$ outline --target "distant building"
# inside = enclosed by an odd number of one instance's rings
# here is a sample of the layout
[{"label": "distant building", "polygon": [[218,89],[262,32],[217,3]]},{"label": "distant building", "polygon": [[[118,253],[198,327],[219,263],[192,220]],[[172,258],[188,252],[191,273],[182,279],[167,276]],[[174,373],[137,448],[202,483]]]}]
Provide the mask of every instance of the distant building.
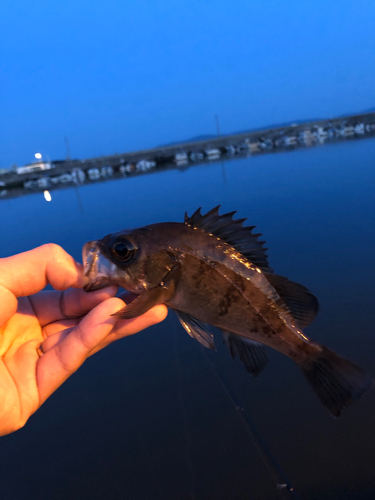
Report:
[{"label": "distant building", "polygon": [[21,174],[37,172],[47,170],[54,168],[54,166],[51,162],[47,162],[42,161],[29,164],[20,167],[16,167],[16,170],[17,174]]}]

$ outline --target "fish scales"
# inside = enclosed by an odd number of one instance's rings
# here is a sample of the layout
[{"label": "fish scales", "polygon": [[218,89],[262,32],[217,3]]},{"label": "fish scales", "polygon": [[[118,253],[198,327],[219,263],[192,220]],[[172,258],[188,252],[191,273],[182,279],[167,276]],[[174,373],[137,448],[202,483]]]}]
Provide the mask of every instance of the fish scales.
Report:
[{"label": "fish scales", "polygon": [[[299,329],[289,327],[280,316],[280,311],[270,301],[253,283],[224,265],[212,261],[206,262],[194,256],[185,253],[182,262],[186,261],[186,266],[182,266],[183,271],[173,299],[165,304],[172,308],[191,314],[194,310],[194,316],[201,321],[219,328],[265,344],[296,360],[310,355],[313,350],[320,349],[316,345],[302,338]],[[206,301],[209,295],[210,300]]]},{"label": "fish scales", "polygon": [[[262,272],[243,258],[236,250],[216,237],[201,230],[197,231],[189,226],[175,223],[171,232],[169,225],[162,223],[154,225],[156,229],[162,233],[166,232],[170,246],[182,262],[182,275],[174,297],[167,305],[195,316],[199,320],[225,330],[263,343],[281,352],[297,361],[320,349],[318,345],[308,340],[296,326],[288,313],[276,305],[280,298],[275,289],[271,286]],[[276,337],[275,332],[280,333]]]}]

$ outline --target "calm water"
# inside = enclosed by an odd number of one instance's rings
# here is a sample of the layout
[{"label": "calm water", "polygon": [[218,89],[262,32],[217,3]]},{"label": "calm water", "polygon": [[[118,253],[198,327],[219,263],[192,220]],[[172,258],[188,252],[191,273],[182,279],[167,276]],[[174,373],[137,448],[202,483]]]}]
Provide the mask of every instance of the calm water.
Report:
[{"label": "calm water", "polygon": [[[323,408],[293,362],[276,352],[270,352],[270,363],[257,380],[248,376],[240,363],[233,362],[218,338],[218,353],[207,352],[183,331],[171,314],[164,323],[117,343],[93,357],[34,415],[24,429],[0,440],[0,482],[2,499],[117,499],[194,500],[274,499],[281,498],[274,481],[223,386],[223,380],[252,419],[301,499],[366,499],[375,498],[375,391],[367,395],[335,421]],[[0,257],[26,250],[47,242],[56,242],[79,260],[83,243],[119,229],[162,221],[182,221],[186,209],[190,213],[201,205],[205,211],[220,203],[223,211],[239,210],[239,217],[247,217],[250,225],[256,224],[267,241],[271,265],[275,271],[307,286],[317,295],[322,309],[307,334],[357,362],[375,376],[374,252],[375,244],[375,140],[370,139],[311,149],[256,157],[190,169],[184,172],[172,171],[114,181],[53,192],[50,204],[39,194],[0,202],[1,214]]]}]

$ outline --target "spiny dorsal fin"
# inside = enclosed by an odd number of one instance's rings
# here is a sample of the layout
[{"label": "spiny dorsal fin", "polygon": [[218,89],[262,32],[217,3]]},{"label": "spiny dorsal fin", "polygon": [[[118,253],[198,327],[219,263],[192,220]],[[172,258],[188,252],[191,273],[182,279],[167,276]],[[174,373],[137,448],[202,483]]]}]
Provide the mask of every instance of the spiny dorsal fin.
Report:
[{"label": "spiny dorsal fin", "polygon": [[199,228],[219,238],[233,247],[252,263],[259,268],[268,272],[272,272],[268,263],[267,249],[263,246],[265,242],[257,240],[261,234],[253,234],[252,231],[256,226],[243,227],[243,222],[247,219],[241,219],[233,220],[233,215],[237,212],[235,211],[223,215],[219,215],[220,204],[202,216],[200,207],[190,218],[185,212],[185,223],[192,227]]},{"label": "spiny dorsal fin", "polygon": [[301,328],[307,327],[314,320],[319,308],[318,301],[314,295],[305,287],[286,278],[275,274],[266,272],[264,275],[269,282],[279,295],[287,307],[288,310]]}]

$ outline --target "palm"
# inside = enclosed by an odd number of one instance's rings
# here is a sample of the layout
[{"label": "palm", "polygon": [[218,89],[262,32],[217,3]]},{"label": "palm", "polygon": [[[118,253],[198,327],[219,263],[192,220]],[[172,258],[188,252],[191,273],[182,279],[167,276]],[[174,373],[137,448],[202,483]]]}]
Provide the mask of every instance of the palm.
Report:
[{"label": "palm", "polygon": [[22,298],[17,312],[12,317],[0,330],[2,342],[1,349],[0,376],[2,390],[6,397],[2,408],[3,418],[10,428],[23,426],[28,417],[36,411],[40,404],[39,392],[36,377],[39,358],[36,348],[43,340],[43,330],[38,319],[34,313],[28,298]]}]

